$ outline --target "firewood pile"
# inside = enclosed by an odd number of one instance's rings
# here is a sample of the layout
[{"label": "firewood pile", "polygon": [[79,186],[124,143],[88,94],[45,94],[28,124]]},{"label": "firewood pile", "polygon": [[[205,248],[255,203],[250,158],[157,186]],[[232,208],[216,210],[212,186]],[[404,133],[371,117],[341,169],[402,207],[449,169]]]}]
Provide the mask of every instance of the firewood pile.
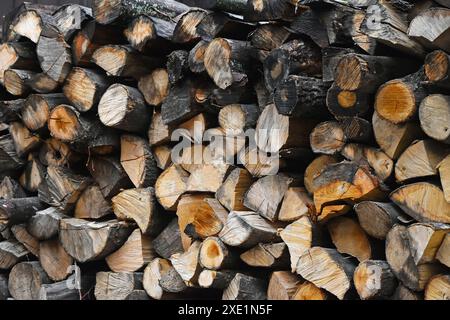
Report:
[{"label": "firewood pile", "polygon": [[24,3],[6,16],[0,48],[0,270],[0,299],[83,299],[272,299],[295,300],[357,299],[450,300],[450,2],[446,0],[295,0],[95,0],[93,9],[75,5],[53,6]]}]

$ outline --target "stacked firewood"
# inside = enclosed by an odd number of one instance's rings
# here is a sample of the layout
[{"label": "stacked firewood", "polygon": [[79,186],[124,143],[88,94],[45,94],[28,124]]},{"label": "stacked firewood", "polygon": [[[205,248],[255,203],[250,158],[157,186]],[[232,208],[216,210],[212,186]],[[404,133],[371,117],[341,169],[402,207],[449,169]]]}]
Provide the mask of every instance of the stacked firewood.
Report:
[{"label": "stacked firewood", "polygon": [[0,179],[0,299],[271,299],[314,300],[337,299],[450,299],[450,60],[450,3],[445,0],[351,0],[347,1],[323,0],[95,0],[93,10],[78,5],[52,6],[25,3],[6,16],[0,53]]}]

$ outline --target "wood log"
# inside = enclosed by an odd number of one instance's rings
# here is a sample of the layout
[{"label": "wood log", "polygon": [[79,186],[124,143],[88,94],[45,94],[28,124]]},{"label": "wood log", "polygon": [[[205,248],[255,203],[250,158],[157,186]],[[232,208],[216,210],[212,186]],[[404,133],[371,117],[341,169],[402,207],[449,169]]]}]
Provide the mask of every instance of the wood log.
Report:
[{"label": "wood log", "polygon": [[329,112],[337,118],[343,117],[354,116],[366,116],[369,111],[368,105],[373,105],[373,95],[366,92],[362,90],[354,91],[340,90],[334,83],[327,92],[327,97],[326,101],[327,107]]},{"label": "wood log", "polygon": [[[222,37],[239,40],[246,40],[251,37],[251,34],[257,25],[257,23],[246,21],[244,17],[240,15],[234,15],[229,11],[225,12],[213,11],[207,11],[201,21],[197,26],[197,33],[203,41],[210,41],[215,38]],[[200,7],[204,7],[202,4]]]},{"label": "wood log", "polygon": [[27,225],[25,224],[20,224],[12,226],[11,226],[10,230],[15,239],[19,242],[32,254],[36,257],[39,257],[40,244],[39,240],[32,236],[27,230]]},{"label": "wood log", "polygon": [[227,288],[232,280],[235,276],[237,272],[236,271],[222,270],[221,271],[204,269],[201,272],[198,278],[198,283],[200,287],[205,288],[222,289],[222,290]]},{"label": "wood log", "polygon": [[421,102],[426,96],[425,91],[421,83],[424,71],[420,70],[418,72],[409,75],[403,78],[391,80],[380,86],[376,94],[375,103],[375,109],[380,117],[395,124],[403,123],[411,119],[417,115],[418,108]]},{"label": "wood log", "polygon": [[305,187],[309,194],[313,194],[317,187],[314,184],[314,179],[330,164],[337,163],[339,159],[335,156],[327,155],[320,155],[310,163],[305,170],[304,175],[304,183]]},{"label": "wood log", "polygon": [[25,198],[26,197],[26,193],[25,192],[20,185],[20,184],[10,177],[6,176],[7,177],[4,177],[0,184],[0,198],[5,199],[21,198]]},{"label": "wood log", "polygon": [[155,193],[159,203],[167,210],[176,211],[177,206],[180,198],[182,194],[186,191],[187,185],[187,181],[189,174],[182,168],[178,165],[174,164],[168,168],[161,173],[157,180],[155,184]]},{"label": "wood log", "polygon": [[397,223],[399,223],[400,218],[403,214],[397,207],[390,203],[370,201],[362,201],[354,206],[354,209],[357,214],[359,223],[361,227],[368,235],[377,239],[384,240],[390,229]]},{"label": "wood log", "polygon": [[450,143],[450,134],[448,134],[449,128],[447,128],[448,119],[450,119],[450,97],[439,94],[433,94],[424,98],[420,104],[419,113],[420,124],[423,131],[430,137],[438,141],[445,143]]},{"label": "wood log", "polygon": [[141,77],[149,73],[154,69],[161,64],[159,59],[143,55],[129,47],[124,45],[106,45],[96,49],[92,56],[92,61],[106,72],[110,76],[123,77],[127,78],[128,77],[133,78],[137,80]]},{"label": "wood log", "polygon": [[100,188],[98,185],[91,185],[86,188],[81,194],[76,203],[74,211],[74,217],[80,219],[98,219],[108,215],[112,212],[112,210],[110,202],[104,198]]},{"label": "wood log", "polygon": [[122,166],[121,165],[119,160],[112,156],[106,157],[100,157],[91,157],[87,163],[87,167],[91,175],[95,181],[98,185],[104,197],[108,199],[119,193],[120,190],[129,188],[132,184]]},{"label": "wood log", "polygon": [[27,231],[34,237],[39,240],[47,240],[52,238],[58,235],[59,231],[60,223],[61,219],[67,217],[61,211],[53,207],[51,207],[44,210],[37,211],[35,215],[30,218],[27,225]]},{"label": "wood log", "polygon": [[278,48],[272,50],[268,56],[264,61],[263,65],[265,84],[268,89],[272,91],[280,85],[289,75],[294,74],[303,73],[309,76],[313,76],[321,73],[322,65],[320,50],[313,42],[306,39],[295,39],[284,44]]},{"label": "wood log", "polygon": [[21,111],[21,118],[23,122],[28,129],[32,131],[36,131],[41,129],[45,127],[49,119],[51,110],[58,105],[67,103],[68,101],[64,95],[60,93],[53,94],[35,94],[29,95],[25,102],[23,109]]},{"label": "wood log", "polygon": [[450,290],[450,275],[438,275],[431,278],[428,283],[425,289],[424,300],[449,300],[448,293]]},{"label": "wood log", "polygon": [[351,287],[351,283],[355,267],[350,261],[343,258],[335,249],[331,249],[319,247],[313,247],[305,252],[298,261],[296,272],[304,278],[317,286],[317,287],[322,288],[336,296],[340,300],[344,299],[345,295]]},{"label": "wood log", "polygon": [[303,117],[322,117],[326,111],[326,97],[329,86],[320,79],[309,77],[293,75],[290,75],[276,87],[274,94],[274,102],[277,107],[279,113],[290,116]]},{"label": "wood log", "polygon": [[0,268],[8,270],[10,269],[20,262],[27,259],[29,252],[26,247],[16,240],[7,240],[0,242]]},{"label": "wood log", "polygon": [[132,230],[131,225],[123,221],[111,220],[103,222],[92,222],[80,219],[72,218],[60,220],[60,226],[59,237],[62,245],[69,255],[79,262],[84,262],[102,259],[120,247],[126,241]]},{"label": "wood log", "polygon": [[29,94],[31,90],[28,84],[30,80],[35,74],[35,72],[27,70],[9,69],[4,72],[3,78],[4,76],[4,85],[7,91],[11,94],[15,96],[24,96]]},{"label": "wood log", "polygon": [[310,135],[310,141],[311,149],[316,153],[328,154],[332,155],[341,151],[346,143],[346,137],[344,131],[342,127],[338,122],[334,121],[326,121],[318,124],[312,131]]},{"label": "wood log", "polygon": [[164,229],[157,237],[152,240],[152,243],[155,250],[160,256],[168,260],[173,254],[183,252],[184,250],[182,242],[181,235],[178,223],[178,219],[174,218]]},{"label": "wood log", "polygon": [[249,266],[253,267],[274,268],[287,269],[289,265],[289,251],[287,245],[283,242],[278,243],[260,243],[254,247],[244,252],[240,256],[241,260]]},{"label": "wood log", "polygon": [[174,126],[165,124],[163,121],[161,111],[154,109],[153,113],[148,131],[149,144],[152,146],[159,145],[169,142],[171,137],[172,131]]},{"label": "wood log", "polygon": [[245,194],[243,204],[246,207],[261,215],[263,217],[273,222],[278,219],[278,212],[280,204],[289,186],[293,181],[293,179],[284,175],[274,175],[261,178],[252,184]]},{"label": "wood log", "polygon": [[211,270],[218,270],[234,268],[239,264],[238,262],[239,258],[236,252],[226,246],[219,238],[215,237],[207,237],[202,243],[199,250],[199,262],[202,267]]},{"label": "wood log", "polygon": [[267,295],[267,300],[291,300],[296,292],[301,281],[297,275],[293,274],[288,271],[276,271],[272,273],[269,281]]},{"label": "wood log", "polygon": [[410,146],[413,141],[420,139],[423,134],[419,126],[414,122],[408,122],[401,124],[396,124],[384,119],[375,111],[372,118],[372,123],[375,140],[382,150],[393,160],[398,158],[408,146]]},{"label": "wood log", "polygon": [[95,289],[94,293],[97,300],[125,300],[136,291],[143,289],[142,281],[143,277],[143,273],[135,272],[132,273],[128,272],[98,272],[96,275],[95,285]]},{"label": "wood log", "polygon": [[292,272],[296,270],[298,262],[301,256],[309,249],[313,246],[318,244],[319,238],[320,236],[317,229],[308,216],[304,216],[290,224],[283,229],[279,233],[281,238],[286,244],[289,250],[290,258],[290,264]]},{"label": "wood log", "polygon": [[450,226],[443,224],[419,223],[414,223],[407,228],[410,244],[410,248],[412,256],[416,265],[433,262],[435,262],[437,252],[445,237],[450,231]]},{"label": "wood log", "polygon": [[251,276],[245,275],[241,273],[237,273],[226,289],[224,290],[222,298],[224,300],[262,300],[267,298],[267,284],[265,281]]},{"label": "wood log", "polygon": [[9,126],[9,131],[15,147],[16,152],[19,157],[24,157],[30,152],[39,147],[41,141],[38,136],[31,133],[28,128],[23,125],[22,122],[12,122]]},{"label": "wood log", "polygon": [[409,25],[408,32],[409,37],[416,40],[424,45],[425,47],[438,48],[448,51],[450,50],[450,46],[448,45],[450,22],[450,10],[447,8],[441,8],[437,7],[435,8],[430,8],[421,12],[416,16],[412,20]]},{"label": "wood log", "polygon": [[351,143],[347,143],[342,150],[341,153],[347,160],[353,161],[362,165],[367,165],[371,167],[378,178],[382,181],[388,180],[392,174],[394,170],[394,164],[392,160],[382,151],[378,149],[372,147],[368,147],[360,144]]},{"label": "wood log", "polygon": [[390,194],[390,199],[404,211],[404,212],[418,221],[423,222],[433,222],[450,223],[450,209],[449,205],[445,200],[443,192],[438,186],[427,182],[418,182],[399,187]]},{"label": "wood log", "polygon": [[220,89],[225,89],[232,85],[236,76],[245,78],[248,76],[249,62],[251,47],[248,42],[221,38],[216,38],[208,44],[204,54],[204,63],[206,71]]},{"label": "wood log", "polygon": [[63,88],[64,94],[73,106],[81,112],[86,112],[95,107],[110,84],[109,80],[101,73],[95,70],[76,67],[74,67],[68,75]]},{"label": "wood log", "polygon": [[144,97],[146,102],[150,105],[158,106],[162,103],[169,93],[169,89],[170,85],[169,81],[170,79],[170,75],[166,69],[159,68],[152,71],[151,73],[140,78],[138,84],[139,89]]},{"label": "wood log", "polygon": [[259,214],[249,211],[232,211],[228,216],[227,220],[222,230],[219,235],[220,239],[227,245],[235,247],[250,248],[261,242],[263,243],[272,241],[277,238],[276,235],[276,229],[262,218]]},{"label": "wood log", "polygon": [[70,71],[72,66],[72,60],[70,47],[65,41],[63,36],[59,35],[55,37],[40,37],[36,47],[36,52],[39,62],[41,68],[44,73],[53,80],[59,83],[64,82]]},{"label": "wood log", "polygon": [[151,239],[147,236],[142,234],[139,229],[135,229],[121,247],[116,251],[109,255],[105,258],[106,262],[111,270],[115,272],[134,272],[143,268],[144,266],[156,257],[151,244]]},{"label": "wood log", "polygon": [[153,236],[158,235],[166,225],[169,217],[163,212],[156,202],[155,191],[151,186],[147,188],[142,188],[130,189],[122,191],[114,197],[112,199],[112,208],[114,212],[119,219],[125,219],[135,221],[141,230],[143,234]]},{"label": "wood log", "polygon": [[18,42],[16,43],[2,43],[0,46],[0,60],[1,64],[0,71],[0,83],[4,85],[4,73],[7,69],[11,69],[38,70],[39,66],[37,62],[36,53],[32,44],[28,43]]},{"label": "wood log", "polygon": [[448,267],[450,264],[450,259],[448,254],[450,251],[450,235],[446,234],[436,254],[436,258],[439,262]]},{"label": "wood log", "polygon": [[370,259],[374,255],[371,244],[366,234],[359,224],[353,219],[345,217],[337,217],[328,222],[327,227],[333,243],[341,254],[348,254],[356,258],[361,262]]},{"label": "wood log", "polygon": [[407,228],[399,225],[395,225],[388,234],[386,238],[386,257],[387,261],[390,266],[392,271],[397,278],[401,281],[403,285],[414,291],[420,291],[424,289],[425,285],[432,276],[440,272],[441,267],[435,264],[427,264],[417,265],[415,264],[411,249],[411,241],[410,241]]},{"label": "wood log", "polygon": [[230,211],[236,211],[245,210],[244,199],[244,195],[246,191],[250,188],[254,181],[251,175],[246,169],[236,168],[230,172],[217,191],[216,190],[215,197],[224,207]]},{"label": "wood log", "polygon": [[38,261],[33,261],[29,262],[21,262],[14,266],[9,275],[8,287],[11,295],[15,300],[37,300],[39,296],[39,292],[42,285],[51,283],[50,279]]},{"label": "wood log", "polygon": [[0,200],[0,223],[1,227],[4,227],[25,222],[34,215],[38,211],[44,209],[44,205],[38,197],[25,197],[27,198],[1,199]]},{"label": "wood log", "polygon": [[356,52],[351,48],[344,48],[333,46],[329,46],[322,49],[322,78],[324,82],[334,82],[334,76],[336,67],[341,58],[350,53]]},{"label": "wood log", "polygon": [[355,270],[353,280],[357,291],[360,298],[364,300],[375,299],[385,299],[391,296],[396,288],[397,281],[389,265],[386,261],[378,260],[367,260],[362,262],[361,262]]},{"label": "wood log", "polygon": [[98,107],[99,118],[104,125],[118,129],[133,132],[140,132],[144,131],[148,128],[151,111],[151,109],[145,105],[144,96],[135,88],[119,84],[114,84],[107,89],[107,90],[100,99]]},{"label": "wood log", "polygon": [[72,271],[70,267],[73,263],[73,259],[64,249],[58,239],[51,240],[47,240],[40,243],[39,256],[39,260],[42,267],[50,278],[54,281],[60,281],[66,279]]},{"label": "wood log", "polygon": [[76,174],[68,168],[52,166],[48,166],[45,181],[48,191],[49,199],[45,199],[47,203],[58,208],[63,212],[67,212],[73,209],[79,197],[83,191],[91,182],[90,178]]},{"label": "wood log", "polygon": [[294,300],[327,300],[328,297],[327,292],[308,281],[305,281],[298,286],[297,290],[294,294],[291,299]]},{"label": "wood log", "polygon": [[192,170],[190,176],[187,181],[187,192],[211,192],[215,193],[219,188],[230,170],[230,166],[227,164],[222,164],[207,164],[203,165],[198,168]]}]

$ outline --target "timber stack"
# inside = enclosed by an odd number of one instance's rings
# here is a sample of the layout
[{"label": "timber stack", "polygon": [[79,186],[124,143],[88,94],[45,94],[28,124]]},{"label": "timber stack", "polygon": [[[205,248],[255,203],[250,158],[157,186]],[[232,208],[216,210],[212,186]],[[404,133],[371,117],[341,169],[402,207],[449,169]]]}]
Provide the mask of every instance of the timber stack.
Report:
[{"label": "timber stack", "polygon": [[0,299],[99,299],[272,299],[295,300],[357,299],[450,300],[450,1],[370,0],[178,0],[95,0],[93,9],[77,5],[54,6],[25,3],[6,16],[0,48]]}]

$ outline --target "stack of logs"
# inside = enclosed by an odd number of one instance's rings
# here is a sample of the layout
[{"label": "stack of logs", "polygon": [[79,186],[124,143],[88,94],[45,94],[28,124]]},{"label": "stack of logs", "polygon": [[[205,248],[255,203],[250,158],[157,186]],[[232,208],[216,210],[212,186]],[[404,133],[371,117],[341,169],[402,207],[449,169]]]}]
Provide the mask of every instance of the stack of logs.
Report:
[{"label": "stack of logs", "polygon": [[341,299],[450,299],[450,2],[446,0],[290,0],[95,0],[93,10],[78,5],[52,6],[25,3],[6,16],[0,53],[0,229],[0,299],[281,299],[304,300]]}]

